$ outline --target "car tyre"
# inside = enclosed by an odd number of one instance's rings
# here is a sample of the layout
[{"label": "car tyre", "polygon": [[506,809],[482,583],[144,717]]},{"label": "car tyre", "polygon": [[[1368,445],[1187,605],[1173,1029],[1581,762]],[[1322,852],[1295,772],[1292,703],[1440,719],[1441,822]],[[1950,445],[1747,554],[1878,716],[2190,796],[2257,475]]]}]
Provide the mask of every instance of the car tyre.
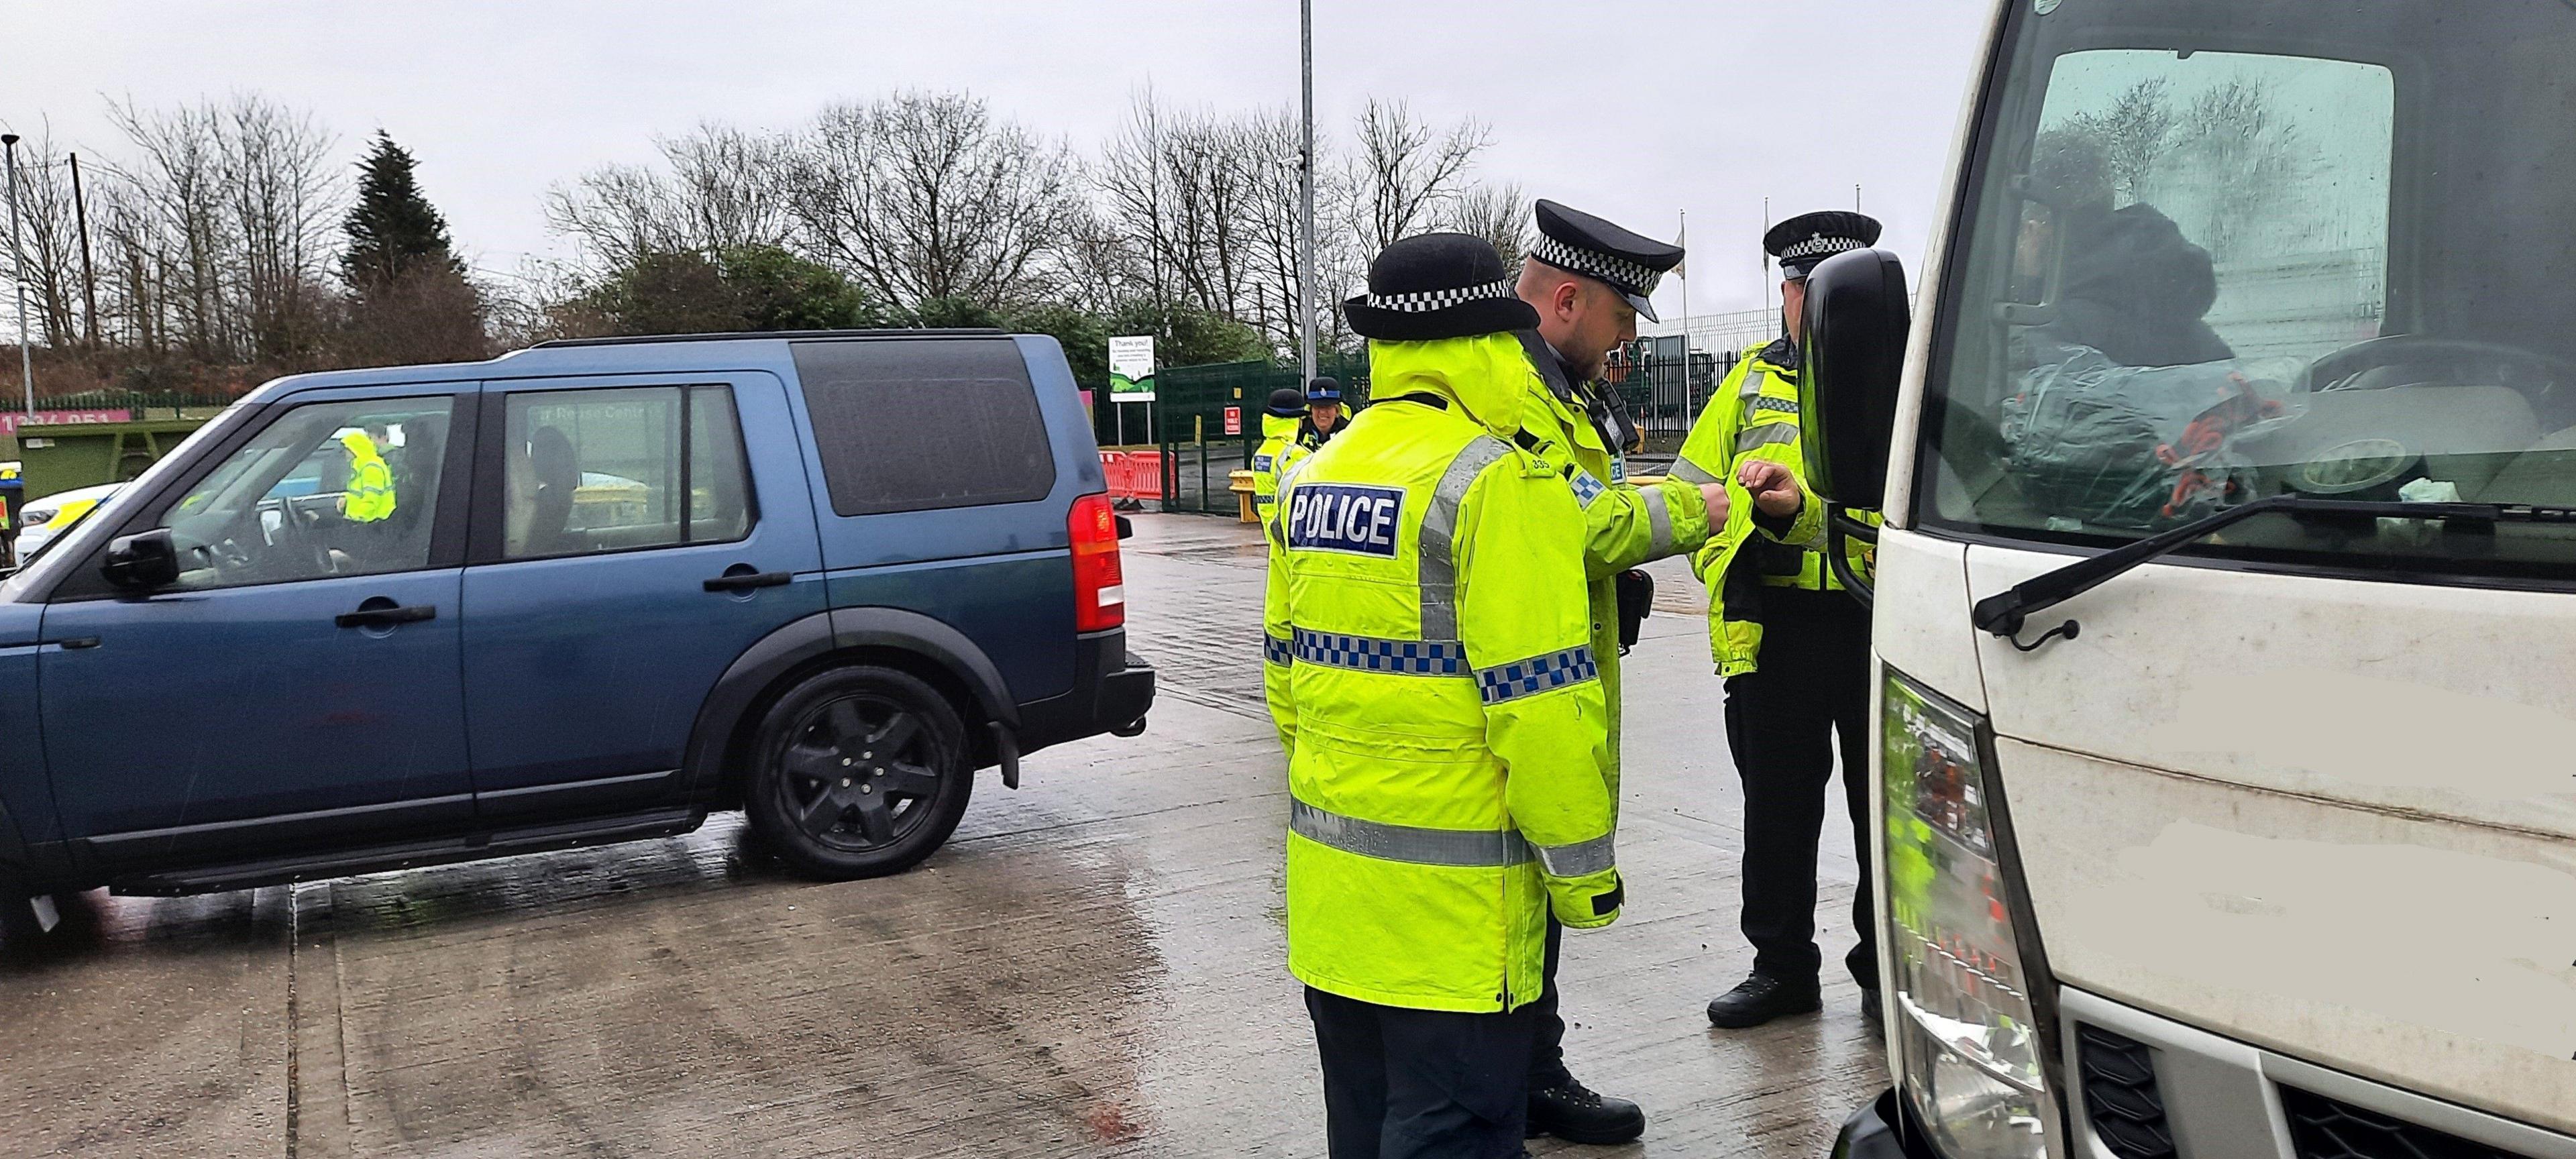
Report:
[{"label": "car tyre", "polygon": [[945,843],[968,807],[974,771],[960,715],[939,691],[917,676],[896,669],[863,665],[828,670],[799,682],[772,703],[754,729],[744,805],[749,823],[761,843],[799,873],[823,880],[844,880],[887,875],[909,869]]}]

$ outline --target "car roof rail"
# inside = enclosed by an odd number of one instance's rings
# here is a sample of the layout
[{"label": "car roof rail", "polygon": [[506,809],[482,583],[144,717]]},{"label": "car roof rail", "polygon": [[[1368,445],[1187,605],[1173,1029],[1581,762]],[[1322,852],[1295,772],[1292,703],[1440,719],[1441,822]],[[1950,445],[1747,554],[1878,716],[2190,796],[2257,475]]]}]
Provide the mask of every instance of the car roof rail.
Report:
[{"label": "car roof rail", "polygon": [[847,329],[701,333],[556,339],[535,344],[527,349],[549,349],[649,344],[750,340],[817,340],[955,338],[983,338],[1006,336],[1009,332],[1000,328],[974,328],[878,329]]}]

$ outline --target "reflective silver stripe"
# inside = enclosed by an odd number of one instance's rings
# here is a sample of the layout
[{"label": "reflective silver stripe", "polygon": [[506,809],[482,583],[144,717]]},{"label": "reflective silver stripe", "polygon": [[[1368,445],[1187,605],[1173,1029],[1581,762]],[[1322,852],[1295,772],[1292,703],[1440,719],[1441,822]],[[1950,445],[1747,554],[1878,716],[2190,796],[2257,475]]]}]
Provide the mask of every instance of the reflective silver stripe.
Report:
[{"label": "reflective silver stripe", "polygon": [[1587,644],[1561,651],[1474,671],[1483,701],[1488,705],[1596,680],[1600,673],[1592,648]]},{"label": "reflective silver stripe", "polygon": [[1341,851],[1382,860],[1453,867],[1507,867],[1534,860],[1534,852],[1516,830],[1484,831],[1439,829],[1372,822],[1333,813],[1300,801],[1292,801],[1290,830],[1307,839]]},{"label": "reflective silver stripe", "polygon": [[1576,878],[1606,871],[1615,868],[1614,835],[1606,834],[1595,839],[1562,846],[1531,845],[1544,871],[1548,876],[1560,878]]},{"label": "reflective silver stripe", "polygon": [[1643,488],[1640,492],[1647,513],[1650,529],[1649,559],[1657,559],[1668,555],[1673,551],[1674,537],[1671,518],[1666,497],[1660,488]]},{"label": "reflective silver stripe", "polygon": [[1785,421],[1749,426],[1740,432],[1735,451],[1740,454],[1763,446],[1795,443],[1799,435],[1799,424]]},{"label": "reflective silver stripe", "polygon": [[1767,373],[1756,366],[1748,371],[1739,390],[1739,397],[1748,399],[1759,396],[1767,378]]},{"label": "reflective silver stripe", "polygon": [[1463,643],[1455,640],[1407,641],[1292,628],[1292,649],[1297,662],[1364,671],[1384,672],[1397,674],[1464,677],[1473,674]]},{"label": "reflective silver stripe", "polygon": [[1720,482],[1720,480],[1690,460],[1677,458],[1668,473],[1669,477],[1676,478],[1695,485],[1706,485]]},{"label": "reflective silver stripe", "polygon": [[1426,639],[1454,639],[1459,635],[1455,599],[1456,574],[1452,546],[1460,504],[1476,477],[1487,467],[1510,453],[1510,445],[1490,435],[1480,435],[1458,453],[1439,480],[1420,528],[1418,576],[1422,626],[1421,633]]}]

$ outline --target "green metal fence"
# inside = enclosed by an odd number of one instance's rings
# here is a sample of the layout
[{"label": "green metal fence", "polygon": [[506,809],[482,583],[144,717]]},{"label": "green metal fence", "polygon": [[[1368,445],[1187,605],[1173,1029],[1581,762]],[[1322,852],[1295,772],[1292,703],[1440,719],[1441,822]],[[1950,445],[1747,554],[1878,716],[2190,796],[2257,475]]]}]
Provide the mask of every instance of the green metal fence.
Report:
[{"label": "green metal fence", "polygon": [[[1270,393],[1282,388],[1304,388],[1299,368],[1257,360],[1243,362],[1162,369],[1156,376],[1156,400],[1152,405],[1153,438],[1163,457],[1164,511],[1234,515],[1240,503],[1231,489],[1231,472],[1248,469],[1260,436],[1261,411]],[[1366,363],[1363,355],[1327,355],[1319,358],[1318,374],[1334,377],[1344,383],[1345,407],[1355,411],[1366,400]]]}]

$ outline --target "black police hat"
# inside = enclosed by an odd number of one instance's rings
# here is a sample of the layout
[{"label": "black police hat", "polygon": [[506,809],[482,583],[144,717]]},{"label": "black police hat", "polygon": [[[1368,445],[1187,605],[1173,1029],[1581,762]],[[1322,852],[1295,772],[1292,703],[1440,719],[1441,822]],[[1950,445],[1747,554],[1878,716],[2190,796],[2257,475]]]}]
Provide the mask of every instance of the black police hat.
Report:
[{"label": "black police hat", "polygon": [[1683,261],[1684,249],[1634,233],[1600,218],[1542,198],[1534,207],[1540,237],[1529,256],[1548,265],[1603,282],[1621,295],[1647,320],[1659,321],[1648,299],[1662,275]]},{"label": "black police hat", "polygon": [[1539,324],[1536,311],[1516,296],[1515,280],[1491,242],[1461,233],[1433,233],[1400,239],[1388,245],[1370,264],[1367,292],[1345,300],[1344,312],[1353,330],[1366,338],[1389,341],[1424,341],[1533,329]]},{"label": "black police hat", "polygon": [[1342,386],[1338,379],[1330,376],[1318,376],[1309,383],[1307,398],[1314,402],[1338,402],[1342,400]]},{"label": "black police hat", "polygon": [[1784,278],[1802,281],[1810,269],[1832,255],[1875,245],[1883,228],[1877,220],[1855,211],[1832,210],[1805,214],[1777,223],[1764,237],[1764,249],[1780,263]]},{"label": "black police hat", "polygon": [[1306,410],[1306,396],[1291,386],[1275,389],[1268,397],[1265,407],[1265,413],[1273,417],[1290,418],[1301,416]]}]

